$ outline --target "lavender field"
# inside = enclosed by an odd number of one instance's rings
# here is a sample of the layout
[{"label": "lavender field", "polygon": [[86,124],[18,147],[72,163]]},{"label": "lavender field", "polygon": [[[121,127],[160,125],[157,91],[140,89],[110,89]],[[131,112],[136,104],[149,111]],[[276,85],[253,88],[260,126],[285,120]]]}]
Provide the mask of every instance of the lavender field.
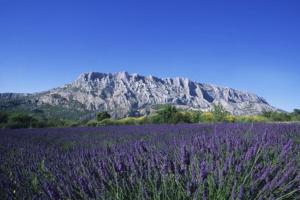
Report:
[{"label": "lavender field", "polygon": [[260,124],[172,125],[114,126],[108,126],[97,128],[35,129],[12,130],[6,129],[0,130],[0,199],[157,199],[212,199],[300,199],[300,124]]}]

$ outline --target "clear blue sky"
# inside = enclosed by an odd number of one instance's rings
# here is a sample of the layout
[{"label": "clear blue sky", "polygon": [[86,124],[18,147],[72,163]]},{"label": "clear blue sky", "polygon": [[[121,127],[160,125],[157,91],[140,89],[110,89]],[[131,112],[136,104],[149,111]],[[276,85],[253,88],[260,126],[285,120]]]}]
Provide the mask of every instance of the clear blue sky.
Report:
[{"label": "clear blue sky", "polygon": [[125,71],[147,75],[151,74],[161,77],[169,77],[182,76],[201,82],[217,84],[255,93],[266,98],[269,103],[277,107],[290,111],[294,108],[300,108],[300,1],[280,0],[276,1],[262,0],[223,0],[171,1],[157,0],[117,1],[113,0],[101,1],[84,0],[80,1],[72,0],[68,1],[60,0],[0,0],[0,92],[35,92],[49,89],[73,81],[80,73],[89,71],[110,72]]}]

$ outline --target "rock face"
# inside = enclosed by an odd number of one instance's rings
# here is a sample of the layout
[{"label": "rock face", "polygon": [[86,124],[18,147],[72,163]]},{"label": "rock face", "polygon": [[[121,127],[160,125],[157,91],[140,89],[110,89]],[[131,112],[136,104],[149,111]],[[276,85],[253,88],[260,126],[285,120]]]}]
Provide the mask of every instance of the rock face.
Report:
[{"label": "rock face", "polygon": [[239,91],[234,89],[206,84],[198,83],[185,78],[159,78],[152,76],[143,76],[135,74],[130,75],[126,72],[121,72],[113,74],[109,74],[94,72],[81,74],[73,83],[44,92],[39,93],[22,95],[12,94],[0,94],[0,100],[4,98],[10,98],[26,96],[27,100],[38,105],[62,106],[66,108],[93,111],[108,111],[115,117],[122,117],[130,115],[141,115],[148,114],[153,111],[153,106],[164,104],[172,104],[182,108],[206,111],[211,110],[214,104],[221,104],[225,109],[233,114],[239,115],[260,113],[265,110],[268,111],[277,110],[268,104],[263,98],[253,94]]}]

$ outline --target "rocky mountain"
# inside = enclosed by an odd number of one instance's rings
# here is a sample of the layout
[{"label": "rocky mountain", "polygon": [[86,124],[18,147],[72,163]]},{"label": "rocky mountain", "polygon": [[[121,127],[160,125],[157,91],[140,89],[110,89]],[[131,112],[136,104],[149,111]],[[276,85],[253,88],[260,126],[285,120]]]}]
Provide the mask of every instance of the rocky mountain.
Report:
[{"label": "rocky mountain", "polygon": [[32,109],[40,109],[46,106],[49,107],[63,108],[65,110],[74,110],[81,111],[85,113],[99,111],[108,111],[115,117],[122,117],[132,115],[142,115],[151,113],[156,105],[168,104],[172,104],[185,109],[189,109],[205,111],[211,110],[214,104],[220,104],[228,111],[235,115],[254,114],[260,113],[266,111],[276,110],[277,109],[269,105],[265,99],[254,94],[239,91],[231,88],[223,87],[200,83],[184,78],[159,78],[152,76],[143,76],[136,74],[129,74],[126,72],[121,72],[113,74],[92,72],[81,74],[75,81],[69,84],[43,92],[32,94],[24,94],[4,93],[0,94],[0,109],[10,109],[16,106],[21,106],[25,107],[30,105]]}]

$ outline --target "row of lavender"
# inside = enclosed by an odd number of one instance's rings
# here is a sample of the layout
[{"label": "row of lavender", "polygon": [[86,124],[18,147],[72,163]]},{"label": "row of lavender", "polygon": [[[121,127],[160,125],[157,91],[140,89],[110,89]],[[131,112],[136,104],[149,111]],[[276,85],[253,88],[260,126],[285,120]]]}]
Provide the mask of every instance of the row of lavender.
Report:
[{"label": "row of lavender", "polygon": [[216,125],[156,125],[134,126],[116,126],[96,128],[38,129],[10,130],[0,130],[0,199],[279,199],[299,199],[300,193],[300,124],[218,124]]}]

